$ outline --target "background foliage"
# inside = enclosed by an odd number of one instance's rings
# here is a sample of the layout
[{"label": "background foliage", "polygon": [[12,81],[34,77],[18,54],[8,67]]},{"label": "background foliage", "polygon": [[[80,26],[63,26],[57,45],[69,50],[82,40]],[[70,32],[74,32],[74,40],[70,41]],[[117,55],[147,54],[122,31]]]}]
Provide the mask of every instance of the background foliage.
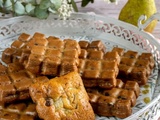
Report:
[{"label": "background foliage", "polygon": [[[10,13],[14,16],[27,15],[40,18],[40,19],[44,19],[48,17],[49,13],[58,14],[63,17],[65,17],[65,18],[70,16],[71,12],[75,11],[78,12],[77,4],[76,4],[77,2],[81,3],[81,6],[84,7],[88,5],[90,3],[94,3],[94,0],[82,0],[74,2],[76,1],[74,0],[0,0],[0,12],[6,14]],[[103,0],[106,1],[110,2],[114,2],[117,0]]]}]

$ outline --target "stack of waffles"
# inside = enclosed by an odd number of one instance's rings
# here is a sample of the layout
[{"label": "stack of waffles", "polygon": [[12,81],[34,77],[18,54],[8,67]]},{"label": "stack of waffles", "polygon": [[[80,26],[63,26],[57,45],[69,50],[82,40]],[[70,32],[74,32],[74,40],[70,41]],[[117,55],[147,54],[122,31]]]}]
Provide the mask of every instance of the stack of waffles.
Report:
[{"label": "stack of waffles", "polygon": [[[132,107],[135,106],[138,97],[140,93],[140,86],[146,84],[154,66],[154,59],[151,53],[143,53],[139,54],[138,52],[129,50],[127,51],[121,48],[117,47],[113,48],[111,51],[107,51],[104,43],[100,40],[96,40],[91,42],[82,40],[78,42],[76,40],[68,39],[62,40],[59,38],[52,36],[47,37],[41,33],[36,33],[32,36],[26,33],[22,33],[17,40],[14,41],[9,48],[6,48],[3,52],[2,56],[2,60],[6,65],[0,65],[0,101],[4,104],[13,104],[15,101],[20,103],[25,100],[33,98],[29,95],[34,93],[29,92],[29,88],[34,84],[41,83],[45,83],[49,82],[51,78],[64,76],[72,72],[78,73],[82,80],[85,88],[88,94],[90,103],[93,109],[96,114],[109,117],[113,116],[121,118],[125,118],[132,114]],[[9,109],[3,105],[2,109]],[[38,116],[33,116],[36,118]]]},{"label": "stack of waffles", "polygon": [[32,103],[34,102],[19,102],[21,103],[17,103],[5,104],[5,105],[2,103],[0,103],[0,118],[3,120],[41,120],[38,117],[36,110],[36,105]]}]

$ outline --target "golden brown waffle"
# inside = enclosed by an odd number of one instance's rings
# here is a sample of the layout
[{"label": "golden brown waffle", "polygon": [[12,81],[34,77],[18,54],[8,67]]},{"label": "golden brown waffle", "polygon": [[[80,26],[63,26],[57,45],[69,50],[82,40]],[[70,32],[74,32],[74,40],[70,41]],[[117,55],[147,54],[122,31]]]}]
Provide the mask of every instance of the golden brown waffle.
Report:
[{"label": "golden brown waffle", "polygon": [[126,99],[130,100],[132,106],[135,106],[136,102],[136,100],[139,96],[140,92],[140,88],[137,82],[135,81],[128,81],[125,83],[121,82],[123,81],[119,79],[116,80],[119,81],[120,81],[117,86],[113,88],[108,90],[104,89],[94,88],[86,88],[87,92],[89,93],[104,94],[102,95],[114,97],[118,99]]},{"label": "golden brown waffle", "polygon": [[106,52],[106,48],[104,44],[103,44],[101,40],[95,40],[91,42],[83,40],[82,40],[78,42],[81,48],[81,49],[90,50],[101,51],[105,53]]},{"label": "golden brown waffle", "polygon": [[28,41],[30,40],[31,36],[29,34],[23,33],[18,37],[18,39],[14,41],[11,45],[11,47],[7,48],[3,51],[2,57],[2,61],[6,63],[6,64],[19,61],[22,51]]},{"label": "golden brown waffle", "polygon": [[41,120],[38,117],[36,110],[35,104],[34,104],[31,102],[20,102],[18,103],[6,104],[0,103],[0,118],[3,120]]},{"label": "golden brown waffle", "polygon": [[154,66],[154,59],[151,53],[141,53],[140,56],[138,52],[129,50],[125,52],[121,49],[123,48],[113,48],[112,52],[113,51],[117,51],[121,56],[121,58],[119,66],[119,71],[118,78],[122,79],[126,81],[127,80],[133,80],[137,81],[140,85],[144,85],[146,84],[151,73]]},{"label": "golden brown waffle", "polygon": [[41,81],[47,81],[48,79],[48,78],[44,76],[40,76],[38,77],[24,69],[23,65],[22,65],[19,63],[9,63],[7,69],[7,73],[5,74],[0,75],[0,101],[6,103],[12,103],[14,101],[22,100],[30,98],[29,91],[29,89],[30,85],[36,82]]},{"label": "golden brown waffle", "polygon": [[7,72],[7,67],[5,66],[1,63],[0,64],[0,75],[8,73]]},{"label": "golden brown waffle", "polygon": [[[73,113],[80,113],[84,114],[85,110],[89,109],[87,116],[68,116],[74,119],[84,118],[89,119],[93,119],[93,113],[90,107],[86,93],[81,93],[83,90],[79,81],[80,78],[76,75],[69,72],[78,71],[82,79],[88,93],[90,102],[94,110],[98,115],[107,116],[115,116],[121,118],[127,117],[132,113],[132,108],[135,104],[140,92],[139,85],[143,85],[147,83],[148,78],[151,73],[154,66],[154,59],[151,53],[143,53],[139,55],[139,53],[134,51],[124,51],[124,49],[116,47],[109,51],[106,52],[106,47],[99,39],[91,42],[87,41],[77,41],[69,39],[62,40],[53,36],[46,37],[43,33],[35,33],[32,37],[26,33],[22,33],[17,40],[12,43],[10,47],[4,50],[2,56],[2,61],[6,63],[7,67],[0,64],[0,102],[10,103],[30,98],[30,94],[31,94],[33,101],[37,104],[40,117],[50,119],[56,117],[51,115],[50,108],[55,108],[55,112],[64,117],[63,114],[69,115],[64,110],[73,110],[77,104],[80,105],[79,111],[73,111]],[[11,107],[1,105],[0,108],[0,118],[9,119],[12,117],[22,120],[22,116],[24,115],[24,119],[34,119],[36,116],[29,116],[22,112],[23,115],[16,113],[12,113]],[[68,77],[56,78],[50,81],[46,76],[60,76],[66,74]],[[85,102],[75,97],[80,94],[83,94],[81,98],[84,98]],[[61,82],[61,79],[66,79],[65,83]],[[43,84],[39,81],[44,81],[47,82]],[[15,107],[16,111],[18,111],[19,107]],[[62,112],[57,110],[63,108]],[[58,99],[57,96],[63,94]],[[46,111],[47,116],[43,116]],[[32,86],[29,93],[29,87]],[[75,106],[74,102],[78,102]],[[45,76],[38,76],[40,75],[47,75]],[[67,79],[71,79],[69,82]],[[72,80],[76,78],[76,81]],[[25,103],[19,103],[20,105]],[[9,107],[9,113],[7,112]]]},{"label": "golden brown waffle", "polygon": [[[100,89],[96,89],[90,88],[86,89],[88,93],[90,100],[90,102],[96,114],[109,117],[110,116],[115,116],[121,118],[125,118],[129,116],[132,112],[132,107],[135,106],[137,98],[138,98],[140,91],[140,89],[138,83],[134,81],[128,81],[122,85],[121,80],[118,80],[120,85],[116,85],[118,86],[109,90]],[[122,87],[118,88],[116,88],[120,86]]]},{"label": "golden brown waffle", "polygon": [[[24,65],[25,63],[25,68],[31,72],[37,74],[49,75],[54,76],[64,75],[65,74],[72,71],[77,71],[77,66],[79,62],[79,59],[78,59],[80,52],[80,48],[78,42],[74,41],[76,40],[67,39],[63,40],[63,41],[57,38],[53,37],[50,36],[47,40],[46,38],[41,39],[37,37],[31,38],[35,41],[32,43],[34,43],[31,48],[31,51],[28,57],[28,60],[25,60]],[[24,58],[26,58],[23,56],[27,56],[24,52],[21,57]]]},{"label": "golden brown waffle", "polygon": [[111,89],[111,88],[116,86],[117,83],[116,78],[118,74],[119,70],[118,71],[118,66],[120,59],[120,58],[117,52],[108,52],[104,53],[101,51],[90,50],[86,50],[86,54],[81,54],[80,59],[80,63],[78,67],[79,73],[80,73],[84,83],[85,87],[99,87],[107,89]]},{"label": "golden brown waffle", "polygon": [[20,36],[17,40],[13,42],[10,48],[6,48],[3,53],[2,57],[2,61],[8,64],[9,63],[18,62],[16,61],[23,63],[26,69],[33,73],[46,75],[57,76],[65,74],[72,71],[77,71],[77,66],[79,62],[80,47],[77,41],[69,39],[61,40],[60,39],[53,36],[49,36],[47,39],[44,34],[40,33],[35,33],[32,37],[22,34]]},{"label": "golden brown waffle", "polygon": [[36,103],[37,112],[39,116],[41,119],[50,120],[66,120],[64,119],[73,120],[78,120],[82,119],[87,120],[94,120],[95,118],[95,116],[92,108],[89,102],[89,99],[82,82],[82,80],[78,73],[76,72],[71,72],[66,75],[54,78],[49,81],[42,84],[38,83],[33,84],[30,88],[30,92],[32,100]]},{"label": "golden brown waffle", "polygon": [[97,115],[109,117],[114,116],[120,118],[125,118],[131,115],[132,113],[131,104],[130,100],[117,100],[116,98],[109,96],[100,95],[98,94],[88,93],[88,94],[90,98],[90,102],[94,110],[94,111]]}]

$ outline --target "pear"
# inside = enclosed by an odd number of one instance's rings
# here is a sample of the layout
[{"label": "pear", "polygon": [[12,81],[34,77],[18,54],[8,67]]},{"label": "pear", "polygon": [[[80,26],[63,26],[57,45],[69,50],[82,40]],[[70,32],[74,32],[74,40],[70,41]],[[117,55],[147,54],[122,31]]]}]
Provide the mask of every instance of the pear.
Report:
[{"label": "pear", "polygon": [[[125,22],[129,23],[133,25],[138,26],[138,20],[141,15],[146,15],[147,17],[147,19],[155,13],[157,12],[156,5],[155,6],[155,1],[153,0],[128,0],[127,2],[121,10],[119,16],[119,18],[118,19]],[[152,33],[155,27],[156,27],[157,21],[158,20],[154,20],[144,29],[147,33],[148,32]],[[143,24],[146,21],[142,21]]]}]

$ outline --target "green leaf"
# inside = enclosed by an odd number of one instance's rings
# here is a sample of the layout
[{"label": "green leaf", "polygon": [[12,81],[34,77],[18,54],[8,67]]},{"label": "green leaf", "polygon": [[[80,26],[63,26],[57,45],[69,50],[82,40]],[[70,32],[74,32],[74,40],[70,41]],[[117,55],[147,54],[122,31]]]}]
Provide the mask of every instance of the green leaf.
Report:
[{"label": "green leaf", "polygon": [[49,11],[52,13],[57,13],[57,9],[54,8],[56,7],[49,7],[48,10]]},{"label": "green leaf", "polygon": [[26,0],[23,2],[28,3],[36,4],[36,0]]},{"label": "green leaf", "polygon": [[0,0],[0,6],[2,9],[3,5],[3,0]]},{"label": "green leaf", "polygon": [[71,5],[72,3],[73,9],[77,12],[78,12],[78,8],[74,0],[71,0]]},{"label": "green leaf", "polygon": [[50,0],[42,0],[40,3],[40,9],[45,9],[49,8],[51,4]]},{"label": "green leaf", "polygon": [[52,8],[54,6],[55,9],[59,9],[62,3],[62,0],[50,0],[51,4],[52,2]]},{"label": "green leaf", "polygon": [[38,18],[42,19],[46,19],[48,17],[49,13],[47,10],[48,9],[41,9],[38,5],[35,9],[35,16]]},{"label": "green leaf", "polygon": [[12,4],[11,0],[6,0],[4,4],[4,6],[6,10],[12,10]]},{"label": "green leaf", "polygon": [[27,13],[31,13],[33,10],[34,12],[35,6],[29,3],[25,6],[25,9]]},{"label": "green leaf", "polygon": [[19,1],[17,1],[14,5],[15,13],[19,15],[21,15],[25,14],[25,8],[21,2]]},{"label": "green leaf", "polygon": [[94,3],[94,0],[82,0],[82,2],[81,6],[84,7],[88,5],[90,3],[88,2]]},{"label": "green leaf", "polygon": [[116,2],[118,0],[110,0],[110,2]]},{"label": "green leaf", "polygon": [[37,2],[35,3],[39,5],[42,0],[35,0]]}]

